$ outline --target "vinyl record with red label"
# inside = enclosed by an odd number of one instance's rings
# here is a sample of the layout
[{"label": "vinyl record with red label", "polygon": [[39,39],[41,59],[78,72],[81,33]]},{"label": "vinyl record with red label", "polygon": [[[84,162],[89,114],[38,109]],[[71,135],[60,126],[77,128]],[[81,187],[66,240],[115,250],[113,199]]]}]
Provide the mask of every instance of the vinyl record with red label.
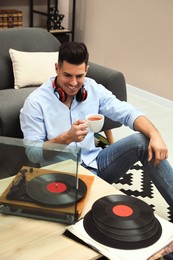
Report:
[{"label": "vinyl record with red label", "polygon": [[84,197],[87,191],[87,187],[85,183],[80,179],[78,179],[78,189],[76,189],[77,183],[76,176],[68,175],[69,174],[53,173],[47,173],[49,174],[44,174],[36,177],[31,180],[32,181],[27,182],[26,189],[28,195],[37,202],[51,206],[67,206],[75,203],[75,201],[78,201]]},{"label": "vinyl record with red label", "polygon": [[137,240],[137,236],[140,236],[141,239],[141,234],[143,234],[143,238],[146,239],[148,236],[149,238],[152,233],[153,235],[156,230],[157,232],[157,227],[158,223],[156,219],[154,218],[150,225],[148,225],[138,229],[130,229],[113,228],[109,227],[106,225],[101,224],[95,219],[94,218],[92,214],[92,218],[97,228],[107,235],[107,236],[114,237],[117,239],[119,237],[125,241],[127,240],[128,242],[129,238],[129,232],[131,237],[131,242],[132,240],[136,241]]},{"label": "vinyl record with red label", "polygon": [[140,228],[145,226],[148,224],[150,224],[154,217],[153,212],[153,211],[149,205],[141,200],[137,199],[136,198],[123,195],[109,195],[111,196],[107,196],[103,197],[95,202],[92,207],[92,213],[97,220],[107,226],[113,228],[111,227],[128,230],[129,229]]},{"label": "vinyl record with red label", "polygon": [[90,236],[98,242],[107,246],[115,248],[124,249],[137,249],[146,247],[151,245],[157,241],[161,237],[162,229],[160,223],[155,217],[151,208],[149,205],[139,199],[123,195],[109,195],[111,196],[106,196],[96,201],[93,205],[91,210],[87,214],[84,218],[83,224],[86,231]]}]

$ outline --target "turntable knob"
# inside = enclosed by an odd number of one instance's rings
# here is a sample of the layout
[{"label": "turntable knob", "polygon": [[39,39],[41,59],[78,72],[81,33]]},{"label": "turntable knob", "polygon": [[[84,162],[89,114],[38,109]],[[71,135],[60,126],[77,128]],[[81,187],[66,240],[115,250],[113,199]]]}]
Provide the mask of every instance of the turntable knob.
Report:
[{"label": "turntable knob", "polygon": [[29,172],[32,173],[33,173],[33,168],[31,166]]}]

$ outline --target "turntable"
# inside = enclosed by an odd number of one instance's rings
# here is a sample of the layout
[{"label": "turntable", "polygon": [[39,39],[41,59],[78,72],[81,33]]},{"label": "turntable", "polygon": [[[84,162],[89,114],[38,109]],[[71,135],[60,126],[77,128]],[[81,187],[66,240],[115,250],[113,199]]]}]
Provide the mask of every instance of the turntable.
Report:
[{"label": "turntable", "polygon": [[95,177],[79,174],[78,167],[80,163],[81,152],[81,148],[77,146],[71,146],[49,143],[44,146],[42,142],[12,138],[0,137],[0,174],[6,177],[15,175],[15,177],[0,198],[0,211],[1,213],[47,220],[65,223],[75,223],[81,214],[93,181]]},{"label": "turntable", "polygon": [[38,168],[23,166],[14,179],[1,196],[0,199],[0,211],[1,213],[27,217],[65,223],[74,223],[77,221],[81,214],[87,198],[89,192],[95,176],[88,176],[80,174],[77,176],[74,174],[69,172],[55,171],[47,169]]}]

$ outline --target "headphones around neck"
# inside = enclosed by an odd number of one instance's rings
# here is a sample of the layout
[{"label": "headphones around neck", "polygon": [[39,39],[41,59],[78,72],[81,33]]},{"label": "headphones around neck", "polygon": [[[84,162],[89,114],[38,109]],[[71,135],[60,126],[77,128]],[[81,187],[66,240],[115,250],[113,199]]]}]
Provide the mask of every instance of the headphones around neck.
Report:
[{"label": "headphones around neck", "polygon": [[[67,94],[65,93],[61,87],[56,86],[56,77],[54,81],[53,81],[52,85],[54,89],[54,91],[56,95],[59,99],[60,101],[64,103],[65,102],[67,98]],[[76,95],[76,100],[79,102],[85,101],[87,97],[87,92],[85,88],[84,87],[83,85]]]}]

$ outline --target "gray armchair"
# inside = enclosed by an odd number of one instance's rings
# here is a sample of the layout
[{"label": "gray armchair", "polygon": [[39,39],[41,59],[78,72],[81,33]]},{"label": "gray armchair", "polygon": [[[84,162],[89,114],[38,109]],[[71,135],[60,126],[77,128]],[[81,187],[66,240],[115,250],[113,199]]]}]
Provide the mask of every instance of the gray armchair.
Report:
[{"label": "gray armchair", "polygon": [[[52,35],[44,29],[36,28],[14,28],[12,29],[6,29],[0,30],[0,76],[1,74],[0,83],[0,135],[4,136],[22,138],[22,133],[20,128],[19,117],[20,110],[26,98],[37,86],[28,86],[24,88],[18,89],[14,89],[14,78],[12,64],[9,54],[9,47],[20,51],[31,52],[51,52],[58,51],[60,44],[58,40]],[[90,62],[89,72],[87,76],[93,78],[99,83],[103,84],[107,88],[113,92],[120,100],[126,100],[126,86],[124,77],[122,73]],[[103,130],[108,130],[108,137],[112,138],[109,130],[120,126],[120,123],[114,122],[110,119],[106,119],[104,125]]]}]

